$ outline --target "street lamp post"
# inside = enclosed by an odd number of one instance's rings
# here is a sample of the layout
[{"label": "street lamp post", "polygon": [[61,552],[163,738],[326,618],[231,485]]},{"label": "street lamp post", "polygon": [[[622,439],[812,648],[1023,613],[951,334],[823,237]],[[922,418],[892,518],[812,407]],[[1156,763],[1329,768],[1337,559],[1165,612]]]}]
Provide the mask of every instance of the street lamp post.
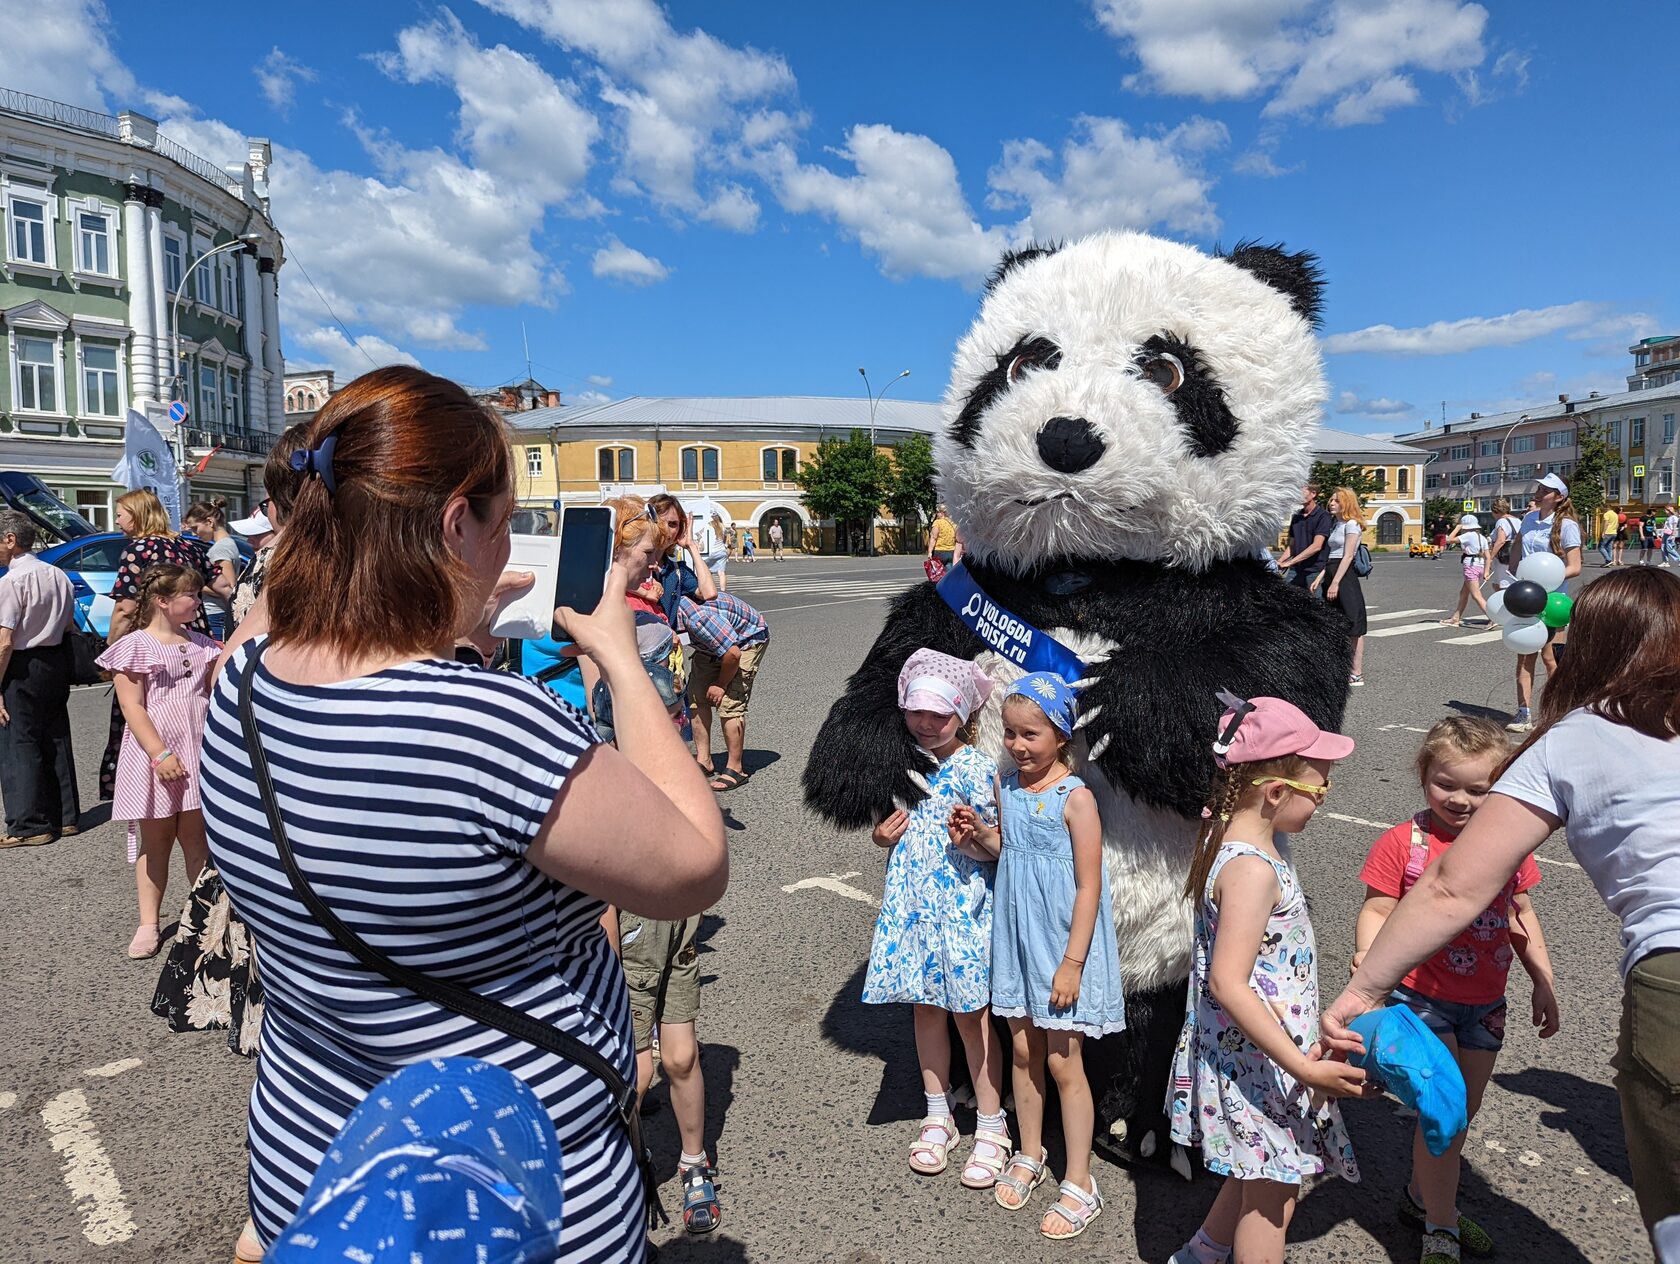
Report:
[{"label": "street lamp post", "polygon": [[[184,403],[186,399],[184,380],[182,376],[179,331],[179,308],[181,300],[187,291],[192,277],[198,268],[219,254],[247,246],[262,239],[262,233],[246,233],[205,252],[189,266],[181,280],[171,305],[170,333],[172,366],[171,393],[172,402],[178,400]],[[175,425],[173,447],[176,464],[177,502],[184,511],[187,489],[187,478],[185,465],[184,421]]]},{"label": "street lamp post", "polygon": [[[865,382],[866,392],[870,407],[870,449],[873,458],[876,448],[876,411],[881,398],[896,382],[909,376],[911,371],[907,368],[885,385],[880,393],[872,393],[866,369],[860,366],[858,372]],[[872,514],[868,535],[869,556],[876,556],[874,523]]]},{"label": "street lamp post", "polygon": [[1517,427],[1529,420],[1528,414],[1523,414],[1507,430],[1500,443],[1500,478],[1498,494],[1503,497],[1506,493],[1505,488],[1508,476],[1508,463],[1506,447],[1512,434]]}]

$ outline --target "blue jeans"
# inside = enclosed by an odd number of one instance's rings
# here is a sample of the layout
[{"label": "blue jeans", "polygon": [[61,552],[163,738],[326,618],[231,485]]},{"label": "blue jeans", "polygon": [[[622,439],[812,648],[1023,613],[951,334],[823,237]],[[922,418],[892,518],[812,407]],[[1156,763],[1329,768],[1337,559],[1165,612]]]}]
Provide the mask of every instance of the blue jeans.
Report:
[{"label": "blue jeans", "polygon": [[1605,564],[1610,565],[1613,559],[1613,550],[1614,536],[1606,535],[1601,538],[1599,544],[1599,552]]}]

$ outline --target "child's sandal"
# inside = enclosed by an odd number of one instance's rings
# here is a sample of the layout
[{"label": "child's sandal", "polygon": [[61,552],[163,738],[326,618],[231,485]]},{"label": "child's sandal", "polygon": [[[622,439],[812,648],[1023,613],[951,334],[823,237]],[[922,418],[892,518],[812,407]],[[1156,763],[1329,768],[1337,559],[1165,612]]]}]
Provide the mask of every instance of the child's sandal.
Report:
[{"label": "child's sandal", "polygon": [[[1047,1179],[1045,1165],[1047,1158],[1047,1151],[1041,1149],[1040,1158],[1034,1159],[1021,1152],[1015,1153],[1009,1160],[1004,1170],[996,1178],[994,1185],[994,1201],[1005,1210],[1016,1211],[1025,1207],[1033,1191]],[[1006,1189],[1015,1195],[1016,1201],[1007,1203],[1002,1195]],[[1030,1180],[1024,1180],[1012,1174],[1018,1170],[1029,1173]]]},{"label": "child's sandal", "polygon": [[979,1129],[974,1135],[973,1149],[962,1171],[960,1179],[963,1186],[970,1189],[981,1190],[993,1188],[1010,1157],[1012,1140],[1007,1133]]},{"label": "child's sandal", "polygon": [[941,1174],[948,1165],[949,1147],[961,1137],[955,1121],[951,1116],[927,1116],[921,1123],[918,1138],[911,1146],[909,1160],[910,1168],[918,1174],[932,1176]]},{"label": "child's sandal", "polygon": [[[1069,1226],[1067,1232],[1053,1232],[1041,1223],[1041,1233],[1043,1237],[1057,1241],[1073,1239],[1081,1235],[1090,1224],[1103,1211],[1103,1200],[1092,1177],[1091,1189],[1087,1191],[1071,1181],[1064,1180],[1059,1186],[1059,1198],[1046,1210],[1046,1221],[1053,1212]],[[1064,1197],[1071,1198],[1079,1204],[1077,1210],[1068,1208],[1060,1200]]]}]

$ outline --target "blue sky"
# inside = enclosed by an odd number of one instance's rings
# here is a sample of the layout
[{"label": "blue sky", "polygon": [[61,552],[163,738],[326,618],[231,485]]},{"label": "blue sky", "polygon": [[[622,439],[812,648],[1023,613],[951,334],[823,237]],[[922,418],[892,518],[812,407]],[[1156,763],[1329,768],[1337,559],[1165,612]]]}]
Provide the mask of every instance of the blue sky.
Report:
[{"label": "blue sky", "polygon": [[1113,226],[1151,230],[1205,247],[1255,236],[1318,252],[1328,275],[1325,339],[1334,426],[1377,433],[1415,428],[1424,419],[1621,387],[1634,337],[1680,332],[1674,241],[1680,185],[1669,151],[1680,100],[1671,58],[1680,23],[1675,5],[1475,4],[1452,0],[1092,0],[1052,3],[653,4],[650,0],[459,0],[451,6],[291,1],[281,19],[204,26],[198,5],[53,0],[0,13],[0,83],[83,105],[151,112],[187,147],[218,161],[240,161],[249,134],[275,142],[274,214],[292,256],[281,277],[287,359],[353,373],[400,358],[479,386],[523,377],[522,322],[539,378],[572,401],[637,394],[860,394],[859,364],[878,386],[908,366],[893,396],[938,399],[984,272],[1008,244]]}]

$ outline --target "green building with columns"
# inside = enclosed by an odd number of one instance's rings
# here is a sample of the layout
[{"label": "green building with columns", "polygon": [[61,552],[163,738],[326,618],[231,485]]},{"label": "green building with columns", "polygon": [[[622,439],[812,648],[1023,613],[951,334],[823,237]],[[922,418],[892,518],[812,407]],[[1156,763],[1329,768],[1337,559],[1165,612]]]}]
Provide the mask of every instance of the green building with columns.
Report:
[{"label": "green building with columns", "polygon": [[[110,477],[122,454],[125,419],[131,408],[147,416],[167,438],[176,430],[167,417],[170,400],[183,400],[189,411],[181,435],[191,476],[190,497],[224,496],[233,510],[243,510],[260,498],[262,460],[285,423],[277,285],[284,247],[268,213],[269,142],[251,139],[245,163],[221,168],[160,134],[156,121],[134,112],[108,115],[0,88],[0,336],[0,469],[33,473],[100,527],[113,528],[112,506],[123,490]],[[179,359],[172,354],[172,319],[178,320]]]}]

